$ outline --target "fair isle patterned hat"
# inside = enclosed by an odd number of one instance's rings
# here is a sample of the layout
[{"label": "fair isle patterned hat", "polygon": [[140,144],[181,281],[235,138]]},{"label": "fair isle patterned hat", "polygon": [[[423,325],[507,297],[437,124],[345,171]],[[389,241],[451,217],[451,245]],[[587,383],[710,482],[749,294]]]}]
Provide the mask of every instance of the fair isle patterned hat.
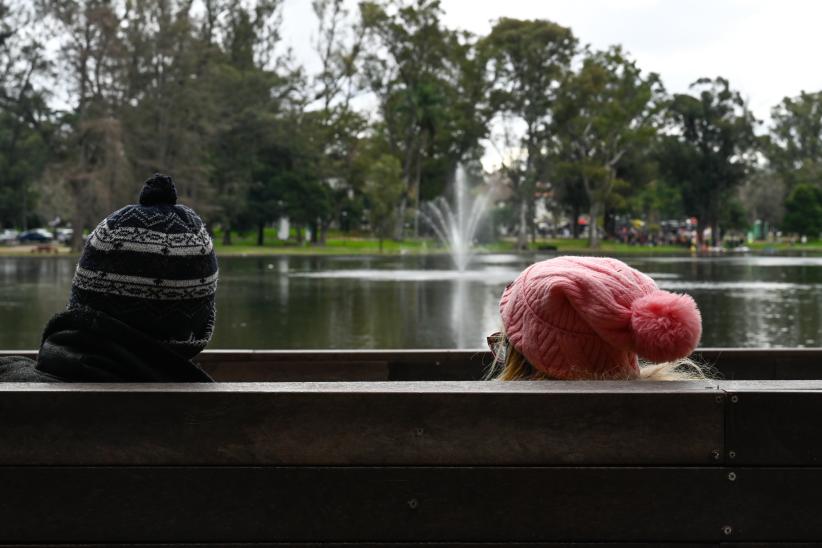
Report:
[{"label": "fair isle patterned hat", "polygon": [[214,301],[218,275],[218,269],[212,241],[202,220],[191,208],[176,204],[178,194],[170,176],[156,174],[145,182],[137,205],[129,205],[111,214],[98,225],[88,238],[74,276],[68,309],[87,307],[101,311],[163,342],[186,358],[191,358],[205,348],[212,335],[215,317]]}]

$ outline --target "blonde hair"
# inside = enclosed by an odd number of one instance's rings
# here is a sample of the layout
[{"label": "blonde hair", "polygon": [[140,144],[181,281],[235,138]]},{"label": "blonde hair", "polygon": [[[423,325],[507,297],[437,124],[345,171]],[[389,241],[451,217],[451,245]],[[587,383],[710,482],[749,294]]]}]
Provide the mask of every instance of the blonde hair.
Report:
[{"label": "blonde hair", "polygon": [[[495,360],[488,369],[484,379],[488,380],[514,381],[529,380],[550,380],[554,379],[545,373],[534,368],[522,354],[511,345],[503,333],[494,351],[495,355],[501,357],[501,360]],[[640,373],[638,377],[625,378],[624,380],[675,381],[694,380],[702,380],[714,378],[715,372],[708,366],[699,364],[688,358],[684,358],[677,361],[658,364],[640,364]],[[601,380],[596,377],[589,380]],[[620,379],[609,378],[608,380],[620,380]]]}]

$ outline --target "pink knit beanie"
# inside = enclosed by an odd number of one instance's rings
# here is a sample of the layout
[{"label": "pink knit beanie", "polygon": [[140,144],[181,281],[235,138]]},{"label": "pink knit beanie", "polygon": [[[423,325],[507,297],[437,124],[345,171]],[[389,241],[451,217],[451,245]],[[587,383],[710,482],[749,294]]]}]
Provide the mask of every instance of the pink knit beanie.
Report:
[{"label": "pink knit beanie", "polygon": [[638,355],[654,362],[665,362],[687,357],[698,344],[701,333],[701,316],[691,296],[670,293],[659,289],[651,278],[616,259],[589,257],[558,257],[533,264],[524,271],[505,289],[500,302],[500,311],[506,335],[510,343],[537,369],[556,379],[608,379],[635,378],[639,375]]}]

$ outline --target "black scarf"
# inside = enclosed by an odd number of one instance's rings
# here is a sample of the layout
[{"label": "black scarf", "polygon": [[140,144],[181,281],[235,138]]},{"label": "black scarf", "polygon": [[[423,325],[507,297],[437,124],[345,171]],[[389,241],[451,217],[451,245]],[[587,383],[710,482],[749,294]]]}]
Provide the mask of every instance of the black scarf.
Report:
[{"label": "black scarf", "polygon": [[46,382],[214,382],[211,378],[195,364],[181,356],[161,342],[104,313],[88,308],[78,308],[55,315],[46,325],[36,365],[33,371],[27,372],[27,378],[18,378],[22,373],[18,360],[15,375],[0,375],[0,380],[9,381],[39,380]]}]

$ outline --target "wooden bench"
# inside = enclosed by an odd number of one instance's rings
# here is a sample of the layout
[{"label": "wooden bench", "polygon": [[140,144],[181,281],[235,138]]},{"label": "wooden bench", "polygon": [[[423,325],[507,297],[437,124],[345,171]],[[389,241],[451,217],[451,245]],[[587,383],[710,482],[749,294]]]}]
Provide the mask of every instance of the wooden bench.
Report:
[{"label": "wooden bench", "polygon": [[762,546],[822,540],[822,381],[735,381],[680,383],[545,382],[501,383],[463,381],[420,382],[230,383],[214,385],[0,385],[0,546],[55,546],[66,545],[307,546],[449,546],[609,546]]},{"label": "wooden bench", "polygon": [[33,245],[30,251],[32,253],[52,253],[56,254],[59,253],[59,246],[52,243],[39,243]]},{"label": "wooden bench", "polygon": [[[360,381],[475,380],[482,379],[491,360],[490,353],[485,350],[438,350],[208,350],[199,355],[197,360],[215,379],[227,382]],[[697,361],[714,366],[723,380],[783,380],[822,379],[822,349],[779,349],[705,348],[697,351],[693,356]],[[0,357],[7,355],[23,355],[36,359],[36,351],[0,351]]]}]

